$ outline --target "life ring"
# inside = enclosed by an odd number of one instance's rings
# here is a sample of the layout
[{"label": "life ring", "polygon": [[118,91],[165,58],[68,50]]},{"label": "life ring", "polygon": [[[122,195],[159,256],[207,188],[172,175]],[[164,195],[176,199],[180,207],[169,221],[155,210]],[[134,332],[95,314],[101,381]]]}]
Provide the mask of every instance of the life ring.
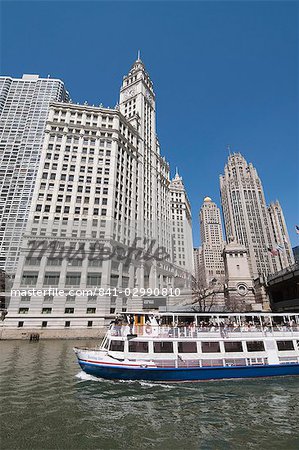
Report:
[{"label": "life ring", "polygon": [[147,325],[145,329],[146,333],[147,334],[151,334],[151,330],[152,332],[151,327],[150,325]]}]

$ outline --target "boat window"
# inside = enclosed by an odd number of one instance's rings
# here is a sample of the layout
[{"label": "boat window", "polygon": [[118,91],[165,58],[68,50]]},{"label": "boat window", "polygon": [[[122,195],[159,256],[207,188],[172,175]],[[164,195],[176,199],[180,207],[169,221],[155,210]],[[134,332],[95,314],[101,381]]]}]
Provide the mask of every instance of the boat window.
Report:
[{"label": "boat window", "polygon": [[219,353],[220,351],[220,346],[219,342],[202,342],[202,352],[205,353]]},{"label": "boat window", "polygon": [[245,366],[246,364],[246,359],[244,358],[239,358],[237,359],[225,359],[225,366]]},{"label": "boat window", "polygon": [[196,342],[178,342],[178,353],[197,353],[197,346]]},{"label": "boat window", "polygon": [[277,341],[277,347],[279,351],[295,350],[294,349],[294,345],[292,341]]},{"label": "boat window", "polygon": [[110,343],[110,351],[116,351],[123,352],[124,350],[124,341],[116,340],[112,340]]},{"label": "boat window", "polygon": [[203,360],[201,361],[202,367],[208,367],[223,366],[223,360],[221,359],[210,359],[206,360]]},{"label": "boat window", "polygon": [[154,342],[154,352],[157,353],[173,353],[173,343],[171,342]]},{"label": "boat window", "polygon": [[262,341],[250,341],[246,342],[248,352],[264,351],[265,350],[264,346],[264,342]]},{"label": "boat window", "polygon": [[108,350],[108,342],[110,341],[106,340],[104,341],[103,342],[102,347],[107,350]]},{"label": "boat window", "polygon": [[146,353],[148,352],[148,342],[134,341],[129,341],[129,352],[133,352]]},{"label": "boat window", "polygon": [[242,346],[242,342],[224,342],[225,351],[228,352],[242,352],[243,350]]}]

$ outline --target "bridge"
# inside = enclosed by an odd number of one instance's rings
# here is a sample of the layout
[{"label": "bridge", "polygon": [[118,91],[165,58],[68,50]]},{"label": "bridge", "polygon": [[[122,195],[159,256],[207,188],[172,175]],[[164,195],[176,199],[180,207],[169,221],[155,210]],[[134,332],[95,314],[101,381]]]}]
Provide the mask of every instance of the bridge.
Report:
[{"label": "bridge", "polygon": [[269,275],[267,279],[267,285],[266,289],[269,296],[272,310],[276,312],[281,312],[285,311],[292,312],[299,312],[299,264],[298,262],[274,274]]}]

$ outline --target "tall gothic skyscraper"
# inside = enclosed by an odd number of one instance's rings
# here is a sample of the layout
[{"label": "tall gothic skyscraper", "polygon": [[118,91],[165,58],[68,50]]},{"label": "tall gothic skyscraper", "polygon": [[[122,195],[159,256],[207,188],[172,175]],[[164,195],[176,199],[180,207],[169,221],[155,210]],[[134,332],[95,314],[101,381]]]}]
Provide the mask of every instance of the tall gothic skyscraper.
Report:
[{"label": "tall gothic skyscraper", "polygon": [[0,76],[0,208],[0,267],[13,274],[16,270],[22,237],[25,229],[39,164],[46,122],[49,110],[49,102],[54,101],[66,101],[69,97],[61,80],[48,78],[41,78],[37,75],[23,75],[22,79]]},{"label": "tall gothic skyscraper", "polygon": [[224,243],[222,229],[220,210],[210,197],[205,197],[204,202],[200,210],[199,216],[200,220],[200,232],[202,252],[201,258],[202,264],[199,271],[199,276],[200,280],[204,286],[209,286],[212,280],[215,279],[219,282],[224,282],[224,264],[222,255],[224,247]]},{"label": "tall gothic skyscraper", "polygon": [[282,269],[291,265],[295,262],[287,228],[283,212],[280,204],[278,200],[269,204],[268,210],[273,233],[276,244],[276,248],[278,253],[278,256]]},{"label": "tall gothic skyscraper", "polygon": [[261,181],[255,168],[251,163],[248,164],[244,157],[239,153],[230,154],[226,166],[225,164],[224,175],[220,175],[220,189],[226,235],[228,240],[232,236],[241,244],[245,245],[249,253],[250,268],[253,276],[256,277],[260,274],[266,274],[275,272],[280,269],[280,262],[276,255],[272,255],[270,251],[276,248],[262,185]]}]

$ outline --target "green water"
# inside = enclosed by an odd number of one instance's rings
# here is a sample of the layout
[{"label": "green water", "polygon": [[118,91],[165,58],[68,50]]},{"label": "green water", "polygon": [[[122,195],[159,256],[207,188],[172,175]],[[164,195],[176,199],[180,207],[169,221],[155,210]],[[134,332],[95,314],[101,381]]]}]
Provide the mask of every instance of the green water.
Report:
[{"label": "green water", "polygon": [[[72,348],[78,341],[53,341],[33,343],[18,341],[0,342],[1,361],[0,374],[1,449],[194,449],[299,449],[299,377],[268,379],[177,384],[155,384],[143,382],[116,382],[93,379],[82,372],[76,362]],[[88,342],[79,341],[82,346]]]}]

